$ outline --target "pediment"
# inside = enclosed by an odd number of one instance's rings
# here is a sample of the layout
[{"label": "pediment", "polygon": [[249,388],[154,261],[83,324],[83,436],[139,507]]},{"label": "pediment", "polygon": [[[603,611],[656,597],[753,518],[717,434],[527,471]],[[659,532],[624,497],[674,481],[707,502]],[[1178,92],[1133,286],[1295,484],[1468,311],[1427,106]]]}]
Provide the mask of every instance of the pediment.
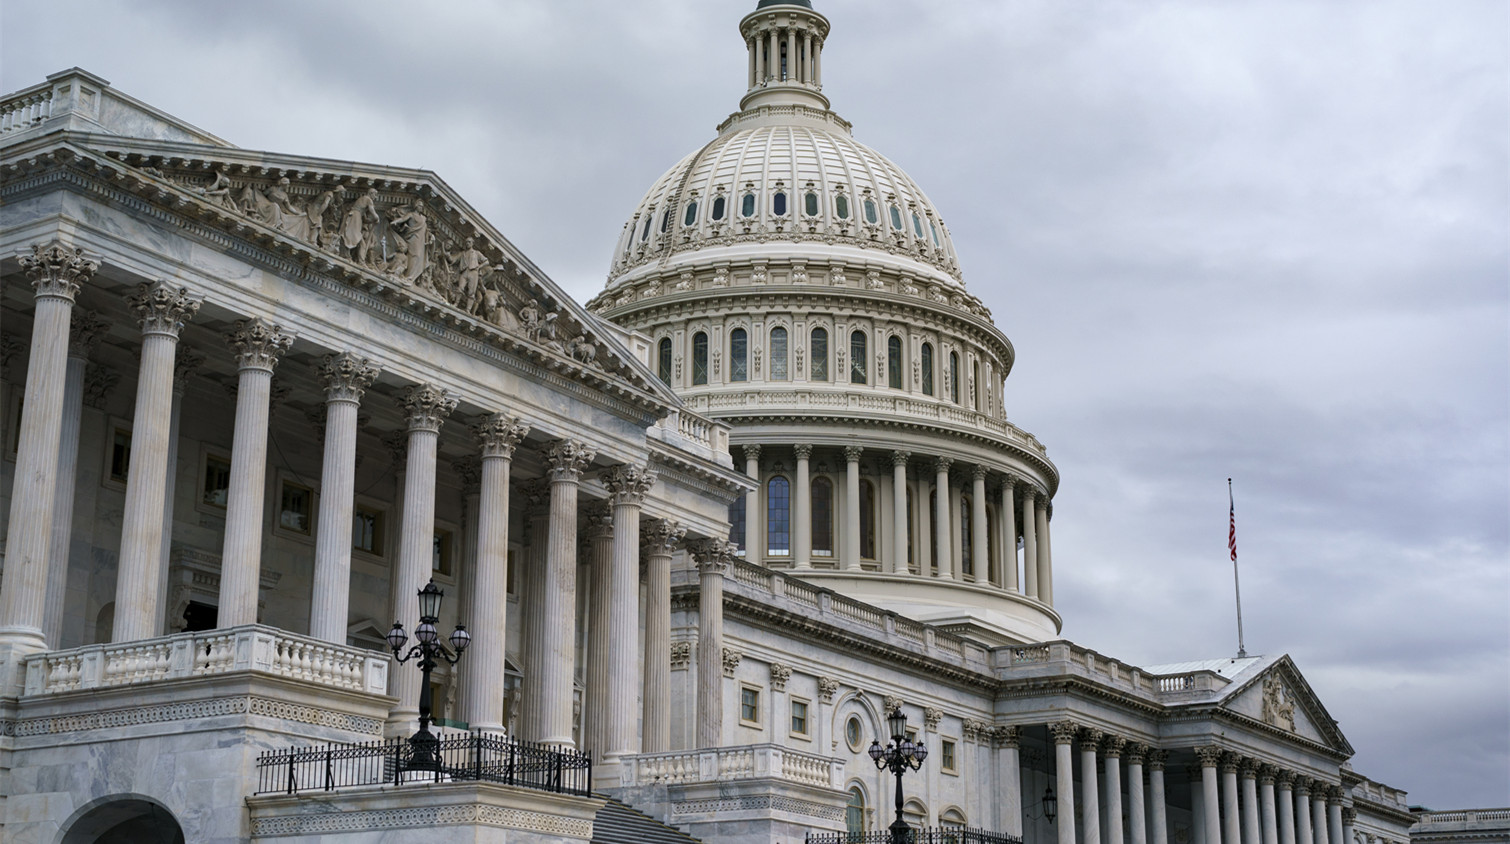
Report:
[{"label": "pediment", "polygon": [[1223,709],[1245,716],[1278,730],[1350,755],[1352,748],[1313,690],[1288,656],[1281,656],[1266,667],[1246,678],[1234,689],[1228,690],[1220,703]]}]

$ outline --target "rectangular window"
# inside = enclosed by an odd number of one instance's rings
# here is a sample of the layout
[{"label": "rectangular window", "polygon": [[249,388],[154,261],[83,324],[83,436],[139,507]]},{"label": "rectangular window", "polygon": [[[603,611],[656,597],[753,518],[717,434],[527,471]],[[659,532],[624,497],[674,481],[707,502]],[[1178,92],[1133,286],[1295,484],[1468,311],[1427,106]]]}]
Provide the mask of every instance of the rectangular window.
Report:
[{"label": "rectangular window", "polygon": [[109,480],[125,484],[128,475],[132,436],[130,430],[122,427],[116,427],[113,431],[111,446],[109,471],[108,476]]},{"label": "rectangular window", "polygon": [[453,552],[452,531],[437,528],[434,535],[432,555],[432,573],[450,577],[453,569],[452,562]]},{"label": "rectangular window", "polygon": [[788,360],[788,334],[785,328],[778,327],[772,330],[770,338],[770,375],[773,380],[785,380],[789,379]]},{"label": "rectangular window", "polygon": [[740,718],[743,723],[753,726],[759,726],[759,717],[760,689],[745,687],[741,687],[740,702]]},{"label": "rectangular window", "polygon": [[313,495],[310,488],[284,480],[282,484],[280,499],[279,526],[285,530],[309,536],[312,528],[312,509]]},{"label": "rectangular window", "polygon": [[212,455],[206,455],[204,463],[203,484],[201,502],[210,507],[221,509],[226,507],[229,486],[230,464],[228,460]]},{"label": "rectangular window", "polygon": [[811,362],[810,381],[827,381],[829,377],[829,361],[828,334],[825,329],[820,328],[813,331],[811,337]]},{"label": "rectangular window", "polygon": [[745,523],[746,509],[746,495],[742,495],[731,504],[729,510],[729,520],[730,526],[729,541],[737,547],[740,555],[746,554],[746,527]]},{"label": "rectangular window", "polygon": [[941,770],[950,773],[957,773],[956,745],[954,741],[949,739],[942,739],[940,746]]},{"label": "rectangular window", "polygon": [[808,702],[794,699],[791,703],[791,719],[790,730],[792,735],[805,737],[809,735],[808,719]]},{"label": "rectangular window", "polygon": [[767,555],[774,556],[787,556],[790,552],[790,492],[789,483],[786,478],[778,476],[772,479],[767,486],[767,513],[766,517]]},{"label": "rectangular window", "polygon": [[358,505],[354,510],[353,521],[353,549],[377,556],[382,556],[384,547],[384,513],[377,509]]}]

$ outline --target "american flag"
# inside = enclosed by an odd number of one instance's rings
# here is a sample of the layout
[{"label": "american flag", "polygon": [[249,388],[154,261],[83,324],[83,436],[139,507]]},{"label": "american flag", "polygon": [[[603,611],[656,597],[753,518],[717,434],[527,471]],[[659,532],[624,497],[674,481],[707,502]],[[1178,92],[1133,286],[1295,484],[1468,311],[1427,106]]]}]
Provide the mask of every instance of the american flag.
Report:
[{"label": "american flag", "polygon": [[1231,560],[1235,563],[1237,559],[1237,549],[1235,525],[1235,505],[1233,502],[1229,480],[1229,540],[1228,542]]}]

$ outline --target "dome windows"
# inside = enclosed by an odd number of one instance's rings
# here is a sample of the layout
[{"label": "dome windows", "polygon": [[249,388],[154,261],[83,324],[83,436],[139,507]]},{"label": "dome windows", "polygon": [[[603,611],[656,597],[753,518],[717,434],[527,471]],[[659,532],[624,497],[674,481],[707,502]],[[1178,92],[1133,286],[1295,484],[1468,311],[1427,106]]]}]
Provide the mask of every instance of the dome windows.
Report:
[{"label": "dome windows", "polygon": [[825,328],[819,327],[812,330],[810,340],[811,368],[809,381],[829,381],[829,334]]},{"label": "dome windows", "polygon": [[672,218],[672,208],[667,208],[662,215],[660,229],[661,233],[666,233],[670,229]]},{"label": "dome windows", "polygon": [[695,224],[696,220],[698,205],[697,201],[694,199],[687,204],[684,217],[683,226],[690,227]]},{"label": "dome windows", "polygon": [[888,386],[893,389],[902,389],[902,347],[901,338],[895,334],[888,338],[888,364],[887,368]]},{"label": "dome windows", "polygon": [[816,217],[819,213],[820,208],[818,195],[814,192],[810,190],[804,194],[804,212],[807,216]]},{"label": "dome windows", "polygon": [[725,218],[726,208],[726,199],[722,194],[714,198],[711,209],[711,219],[716,222],[721,221]]},{"label": "dome windows", "polygon": [[960,364],[958,353],[951,351],[949,357],[949,370],[948,377],[951,400],[957,404],[961,403],[960,402],[959,364]]},{"label": "dome windows", "polygon": [[920,240],[925,237],[920,217],[915,211],[911,215],[911,219],[915,235]]},{"label": "dome windows", "polygon": [[742,198],[740,212],[741,216],[745,218],[750,218],[755,216],[756,210],[756,198],[753,192],[745,194]]},{"label": "dome windows", "polygon": [[889,207],[889,214],[892,229],[899,231],[903,230],[903,223],[900,208],[896,205],[892,203]]},{"label": "dome windows", "polygon": [[767,555],[772,556],[787,556],[790,552],[790,484],[786,477],[776,476],[769,481],[767,487],[767,525],[766,529],[767,541]]},{"label": "dome windows", "polygon": [[850,210],[849,199],[845,193],[840,193],[835,196],[835,208],[836,216],[841,220],[848,220],[850,217]]},{"label": "dome windows", "polygon": [[868,384],[867,347],[867,337],[864,331],[856,330],[851,333],[850,366],[850,382],[856,384]]},{"label": "dome windows", "polygon": [[770,376],[772,380],[786,381],[789,377],[788,358],[788,333],[786,327],[776,327],[771,330],[770,339]]},{"label": "dome windows", "polygon": [[930,396],[934,395],[934,352],[932,344],[924,342],[921,347],[920,354],[920,361],[922,388],[924,394]]},{"label": "dome windows", "polygon": [[653,208],[651,211],[646,214],[643,227],[642,228],[640,239],[642,242],[648,239],[648,235],[651,228],[653,217]]},{"label": "dome windows", "polygon": [[810,486],[811,494],[812,555],[830,557],[834,554],[833,506],[833,483],[827,478],[820,476],[813,479]]},{"label": "dome windows", "polygon": [[941,247],[941,244],[937,228],[934,222],[930,216],[929,226],[935,247]]},{"label": "dome windows", "polygon": [[660,340],[658,346],[658,366],[657,375],[665,384],[670,385],[672,376],[672,340],[668,337]]},{"label": "dome windows", "polygon": [[708,385],[708,336],[705,332],[699,331],[693,336],[692,345],[692,385]]},{"label": "dome windows", "polygon": [[748,361],[748,334],[744,328],[736,328],[730,334],[730,382],[743,382],[749,379]]},{"label": "dome windows", "polygon": [[780,217],[786,215],[788,210],[787,205],[787,194],[783,191],[778,190],[773,196],[773,200],[772,207],[774,215]]},{"label": "dome windows", "polygon": [[873,199],[868,197],[863,200],[863,205],[865,222],[871,225],[877,225],[879,220],[877,207]]}]

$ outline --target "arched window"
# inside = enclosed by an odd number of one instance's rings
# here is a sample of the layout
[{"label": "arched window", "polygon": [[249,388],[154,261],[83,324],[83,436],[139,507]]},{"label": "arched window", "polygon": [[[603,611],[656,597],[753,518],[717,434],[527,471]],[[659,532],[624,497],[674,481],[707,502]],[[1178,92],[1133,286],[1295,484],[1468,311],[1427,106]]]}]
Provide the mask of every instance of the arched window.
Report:
[{"label": "arched window", "polygon": [[672,341],[670,337],[660,339],[658,346],[658,376],[665,384],[670,385],[672,376]]},{"label": "arched window", "polygon": [[748,380],[748,336],[746,330],[742,328],[737,328],[730,332],[730,382],[742,382]]},{"label": "arched window", "polygon": [[866,830],[865,820],[866,816],[866,807],[863,793],[857,785],[851,788],[848,802],[846,804],[846,832],[852,834],[863,834]]},{"label": "arched window", "polygon": [[746,550],[746,497],[749,493],[739,496],[729,507],[729,521],[730,525],[729,542],[737,546],[739,553],[744,554]]},{"label": "arched window", "polygon": [[709,373],[708,362],[708,337],[706,333],[699,331],[694,335],[692,343],[692,384],[697,385],[707,385]]},{"label": "arched window", "polygon": [[949,382],[952,401],[957,404],[960,402],[959,365],[959,358],[957,353],[951,351],[949,361]]},{"label": "arched window", "polygon": [[972,500],[970,496],[962,496],[960,500],[961,509],[959,522],[960,526],[961,570],[964,575],[969,576],[974,575],[973,545],[971,540],[972,522]]},{"label": "arched window", "polygon": [[773,196],[773,212],[775,216],[784,216],[787,212],[787,194],[783,191],[777,191]]},{"label": "arched window", "polygon": [[862,559],[875,560],[877,553],[875,507],[876,498],[874,483],[868,480],[861,480],[859,490],[860,544],[859,555]]},{"label": "arched window", "polygon": [[815,192],[809,191],[804,195],[804,212],[809,216],[817,216],[819,212],[819,203],[818,196]]},{"label": "arched window", "polygon": [[647,211],[642,230],[640,239],[643,241],[647,239],[651,227],[653,216],[653,208],[649,211]]},{"label": "arched window", "polygon": [[672,209],[668,207],[663,213],[661,223],[660,230],[663,234],[668,231],[671,225],[672,217]]},{"label": "arched window", "polygon": [[900,337],[893,334],[888,340],[888,387],[895,389],[902,389],[902,345]]},{"label": "arched window", "polygon": [[811,485],[812,553],[816,556],[832,556],[834,552],[833,509],[833,485],[828,478],[820,476],[813,479]]},{"label": "arched window", "polygon": [[850,364],[850,377],[851,383],[862,384],[868,383],[867,351],[867,336],[865,332],[860,330],[854,330],[851,335]]},{"label": "arched window", "polygon": [[829,377],[829,352],[828,333],[826,329],[820,327],[812,329],[810,341],[810,356],[811,360],[810,375],[809,381],[827,381]]},{"label": "arched window", "polygon": [[835,196],[835,208],[836,216],[842,220],[848,220],[850,216],[849,200],[846,194],[840,193]]},{"label": "arched window", "polygon": [[863,203],[865,215],[865,219],[867,223],[874,225],[878,223],[878,218],[877,207],[872,199],[866,198]]},{"label": "arched window", "polygon": [[741,215],[746,218],[754,217],[756,209],[756,200],[753,193],[747,193],[742,197],[741,208]]},{"label": "arched window", "polygon": [[895,204],[889,205],[889,212],[891,225],[894,230],[900,231],[904,228],[900,209]]},{"label": "arched window", "polygon": [[770,339],[770,376],[772,380],[787,380],[789,376],[788,332],[785,327],[776,327],[771,330]]},{"label": "arched window", "polygon": [[930,396],[934,395],[934,373],[933,348],[930,343],[924,343],[921,348],[920,357],[922,388],[923,393]]},{"label": "arched window", "polygon": [[696,221],[696,217],[698,204],[695,199],[687,204],[684,216],[684,226],[693,226]]},{"label": "arched window", "polygon": [[767,554],[773,556],[786,556],[790,554],[790,483],[784,476],[776,476],[769,481],[767,489],[767,516],[766,523],[767,545]]},{"label": "arched window", "polygon": [[720,221],[724,219],[726,208],[726,198],[722,195],[718,195],[713,201],[711,212],[711,218],[716,221]]}]

